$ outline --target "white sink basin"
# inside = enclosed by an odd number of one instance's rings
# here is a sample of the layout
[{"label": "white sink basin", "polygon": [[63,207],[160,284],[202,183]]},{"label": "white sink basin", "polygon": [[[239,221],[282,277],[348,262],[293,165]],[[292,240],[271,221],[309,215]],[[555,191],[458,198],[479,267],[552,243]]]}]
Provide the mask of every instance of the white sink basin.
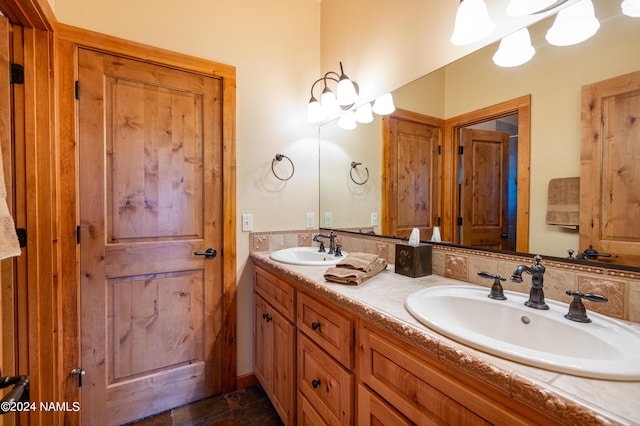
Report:
[{"label": "white sink basin", "polygon": [[343,256],[339,257],[325,253],[318,252],[318,247],[294,247],[292,248],[284,249],[273,252],[270,256],[271,259],[279,262],[297,265],[316,266],[329,266],[337,264],[341,260],[349,253],[345,252],[342,252]]},{"label": "white sink basin", "polygon": [[501,301],[488,298],[489,289],[469,286],[440,286],[420,290],[409,295],[405,302],[406,309],[417,319],[430,328],[457,341],[488,353],[526,364],[551,370],[585,377],[627,381],[640,380],[640,332],[624,323],[593,312],[587,312],[592,323],[580,323],[568,320],[564,316],[568,311],[568,304],[547,300],[550,310],[536,310],[523,305],[529,296],[520,293],[505,291],[508,300]]}]

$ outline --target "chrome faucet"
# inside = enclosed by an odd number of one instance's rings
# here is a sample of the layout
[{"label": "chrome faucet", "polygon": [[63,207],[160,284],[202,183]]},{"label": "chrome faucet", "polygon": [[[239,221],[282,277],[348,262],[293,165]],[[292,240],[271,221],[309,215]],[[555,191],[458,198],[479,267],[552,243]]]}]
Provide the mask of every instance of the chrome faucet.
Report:
[{"label": "chrome faucet", "polygon": [[529,300],[524,303],[527,306],[535,309],[548,310],[549,306],[545,303],[543,287],[543,276],[546,268],[540,263],[541,258],[538,254],[534,258],[536,262],[533,266],[520,265],[516,267],[511,278],[512,282],[523,283],[522,274],[524,271],[532,276],[532,284],[529,296]]},{"label": "chrome faucet", "polygon": [[329,239],[329,249],[328,254],[336,254],[337,256],[341,256],[341,253],[336,253],[335,238],[336,237],[332,229],[328,235],[320,234],[316,234],[313,238],[313,242],[319,242],[320,244],[319,252],[325,252],[325,248],[324,243],[320,238],[325,238]]}]

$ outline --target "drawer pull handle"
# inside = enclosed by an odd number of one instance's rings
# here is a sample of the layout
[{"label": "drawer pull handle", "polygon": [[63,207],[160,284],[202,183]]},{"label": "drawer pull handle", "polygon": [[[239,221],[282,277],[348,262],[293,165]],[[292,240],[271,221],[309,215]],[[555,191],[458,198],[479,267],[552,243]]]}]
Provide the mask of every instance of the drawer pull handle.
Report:
[{"label": "drawer pull handle", "polygon": [[319,322],[312,322],[311,326],[312,330],[316,331],[320,329],[320,325],[321,326]]},{"label": "drawer pull handle", "polygon": [[318,388],[321,384],[320,380],[316,379],[312,380],[312,386],[314,389]]},{"label": "drawer pull handle", "polygon": [[272,319],[272,317],[267,313],[263,313],[263,316],[262,314],[263,320],[264,318],[266,322],[270,322]]}]

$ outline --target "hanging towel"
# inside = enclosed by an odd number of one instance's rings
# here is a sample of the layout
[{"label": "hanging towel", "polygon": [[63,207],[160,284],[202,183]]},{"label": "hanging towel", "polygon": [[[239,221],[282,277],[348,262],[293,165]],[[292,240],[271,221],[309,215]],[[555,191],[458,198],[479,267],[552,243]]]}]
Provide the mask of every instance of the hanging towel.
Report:
[{"label": "hanging towel", "polygon": [[360,253],[350,253],[334,267],[328,268],[324,275],[325,280],[337,283],[351,285],[358,285],[386,269],[387,263],[384,259],[372,254]]},{"label": "hanging towel", "polygon": [[6,199],[7,193],[4,178],[4,170],[1,149],[0,150],[0,260],[15,256],[19,256],[21,252],[16,232],[14,221],[9,211]]},{"label": "hanging towel", "polygon": [[548,195],[548,208],[546,216],[546,223],[550,225],[554,225],[575,228],[579,225],[580,177],[571,177],[569,178],[558,178],[549,180]]}]

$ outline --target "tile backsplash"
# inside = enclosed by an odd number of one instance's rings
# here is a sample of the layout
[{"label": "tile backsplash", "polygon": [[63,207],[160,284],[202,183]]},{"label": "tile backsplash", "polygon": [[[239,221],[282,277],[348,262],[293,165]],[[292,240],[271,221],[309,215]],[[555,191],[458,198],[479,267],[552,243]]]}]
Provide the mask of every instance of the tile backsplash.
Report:
[{"label": "tile backsplash", "polygon": [[[571,297],[565,294],[565,290],[575,290],[585,293],[599,293],[609,298],[607,303],[584,302],[587,310],[617,318],[640,323],[640,272],[606,268],[607,266],[564,262],[542,258],[546,269],[544,286],[546,297],[567,303],[571,303]],[[433,274],[456,279],[487,287],[491,287],[492,281],[479,277],[476,273],[483,271],[509,278],[517,265],[534,263],[531,258],[522,256],[480,251],[452,246],[433,245]],[[395,257],[395,244],[407,241],[364,234],[362,235],[336,231],[336,241],[348,252],[358,252],[375,253],[393,264]],[[272,251],[289,247],[314,245],[311,240],[318,230],[255,232],[249,234],[251,251]],[[517,284],[508,279],[502,284],[506,290],[528,293],[530,280],[526,277],[523,284]]]}]

